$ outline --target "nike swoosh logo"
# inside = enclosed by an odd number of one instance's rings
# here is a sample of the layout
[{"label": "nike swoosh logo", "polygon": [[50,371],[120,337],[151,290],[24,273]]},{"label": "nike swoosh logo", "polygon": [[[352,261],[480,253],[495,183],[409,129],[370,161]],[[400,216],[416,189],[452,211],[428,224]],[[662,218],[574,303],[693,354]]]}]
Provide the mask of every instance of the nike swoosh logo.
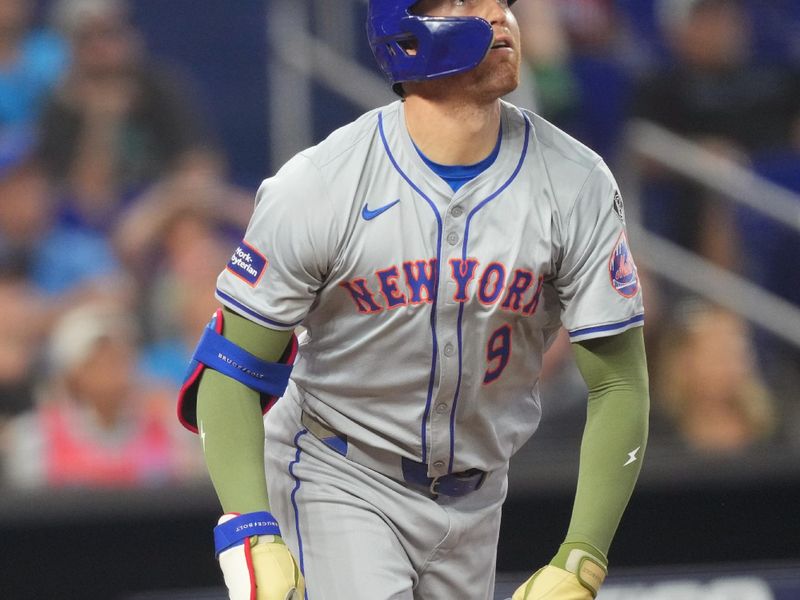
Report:
[{"label": "nike swoosh logo", "polygon": [[375,218],[384,212],[388,210],[400,202],[399,197],[398,199],[385,205],[373,210],[369,209],[367,204],[363,205],[362,214],[363,219],[368,221]]}]

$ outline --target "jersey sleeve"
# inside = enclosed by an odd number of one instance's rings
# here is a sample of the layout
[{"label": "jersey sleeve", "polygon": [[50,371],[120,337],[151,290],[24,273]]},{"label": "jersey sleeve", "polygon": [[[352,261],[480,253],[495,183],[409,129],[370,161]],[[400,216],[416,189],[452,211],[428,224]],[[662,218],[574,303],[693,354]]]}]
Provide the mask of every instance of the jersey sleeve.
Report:
[{"label": "jersey sleeve", "polygon": [[575,201],[564,228],[561,258],[555,283],[561,301],[561,320],[572,342],[612,335],[643,324],[644,316],[641,286],[625,228],[623,203],[616,183],[608,167],[601,161],[594,167]]},{"label": "jersey sleeve", "polygon": [[275,176],[264,181],[257,192],[255,209],[242,240],[233,251],[228,263],[218,278],[216,296],[226,306],[242,316],[273,329],[292,329],[303,321],[324,282],[335,255],[337,227],[321,175],[311,160],[301,154],[289,161]]}]

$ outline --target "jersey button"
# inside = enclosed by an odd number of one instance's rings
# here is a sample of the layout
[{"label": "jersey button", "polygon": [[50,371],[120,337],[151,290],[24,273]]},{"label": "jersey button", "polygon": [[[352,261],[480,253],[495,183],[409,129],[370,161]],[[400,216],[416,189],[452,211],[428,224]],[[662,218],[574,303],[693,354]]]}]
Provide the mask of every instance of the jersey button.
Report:
[{"label": "jersey button", "polygon": [[450,245],[455,245],[459,242],[459,237],[457,233],[453,232],[452,232],[447,235],[447,240]]},{"label": "jersey button", "polygon": [[443,469],[445,465],[443,461],[439,460],[433,463],[433,466],[437,469]]},{"label": "jersey button", "polygon": [[436,412],[439,414],[443,414],[448,411],[449,406],[445,403],[441,403],[436,406]]},{"label": "jersey button", "polygon": [[449,357],[454,355],[454,346],[449,343],[445,345],[444,350],[444,354]]},{"label": "jersey button", "polygon": [[451,214],[455,217],[459,217],[463,214],[464,210],[461,206],[456,206],[451,210]]}]

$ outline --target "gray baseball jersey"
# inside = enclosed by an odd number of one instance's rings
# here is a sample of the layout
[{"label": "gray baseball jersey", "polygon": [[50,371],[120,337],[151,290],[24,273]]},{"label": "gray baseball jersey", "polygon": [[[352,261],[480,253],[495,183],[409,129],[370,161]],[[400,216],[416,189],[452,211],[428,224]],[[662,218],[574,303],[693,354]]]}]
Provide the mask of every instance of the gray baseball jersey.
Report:
[{"label": "gray baseball jersey", "polygon": [[500,152],[491,167],[455,192],[420,157],[405,126],[403,103],[397,100],[336,131],[320,144],[297,155],[259,188],[253,220],[218,281],[217,296],[229,309],[274,329],[307,328],[289,389],[308,410],[348,439],[348,456],[393,476],[398,456],[427,464],[430,477],[473,468],[488,471],[502,468],[534,431],[541,416],[537,382],[544,352],[562,323],[573,342],[618,333],[643,323],[641,290],[625,232],[622,203],[614,178],[598,155],[537,116],[503,102]]}]

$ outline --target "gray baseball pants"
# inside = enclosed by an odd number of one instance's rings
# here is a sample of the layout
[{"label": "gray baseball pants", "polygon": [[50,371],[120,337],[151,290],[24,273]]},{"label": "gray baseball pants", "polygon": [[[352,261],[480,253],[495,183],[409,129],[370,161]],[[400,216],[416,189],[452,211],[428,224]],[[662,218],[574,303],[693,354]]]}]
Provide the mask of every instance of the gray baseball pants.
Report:
[{"label": "gray baseball pants", "polygon": [[266,435],[266,473],[272,512],[280,524],[283,537],[300,564],[306,579],[306,600],[492,600],[494,590],[496,554],[502,503],[507,491],[507,468],[488,474],[481,488],[461,497],[432,496],[423,489],[389,477],[346,458],[317,439],[301,422],[302,410],[296,399],[287,394],[272,408],[265,419]]}]

